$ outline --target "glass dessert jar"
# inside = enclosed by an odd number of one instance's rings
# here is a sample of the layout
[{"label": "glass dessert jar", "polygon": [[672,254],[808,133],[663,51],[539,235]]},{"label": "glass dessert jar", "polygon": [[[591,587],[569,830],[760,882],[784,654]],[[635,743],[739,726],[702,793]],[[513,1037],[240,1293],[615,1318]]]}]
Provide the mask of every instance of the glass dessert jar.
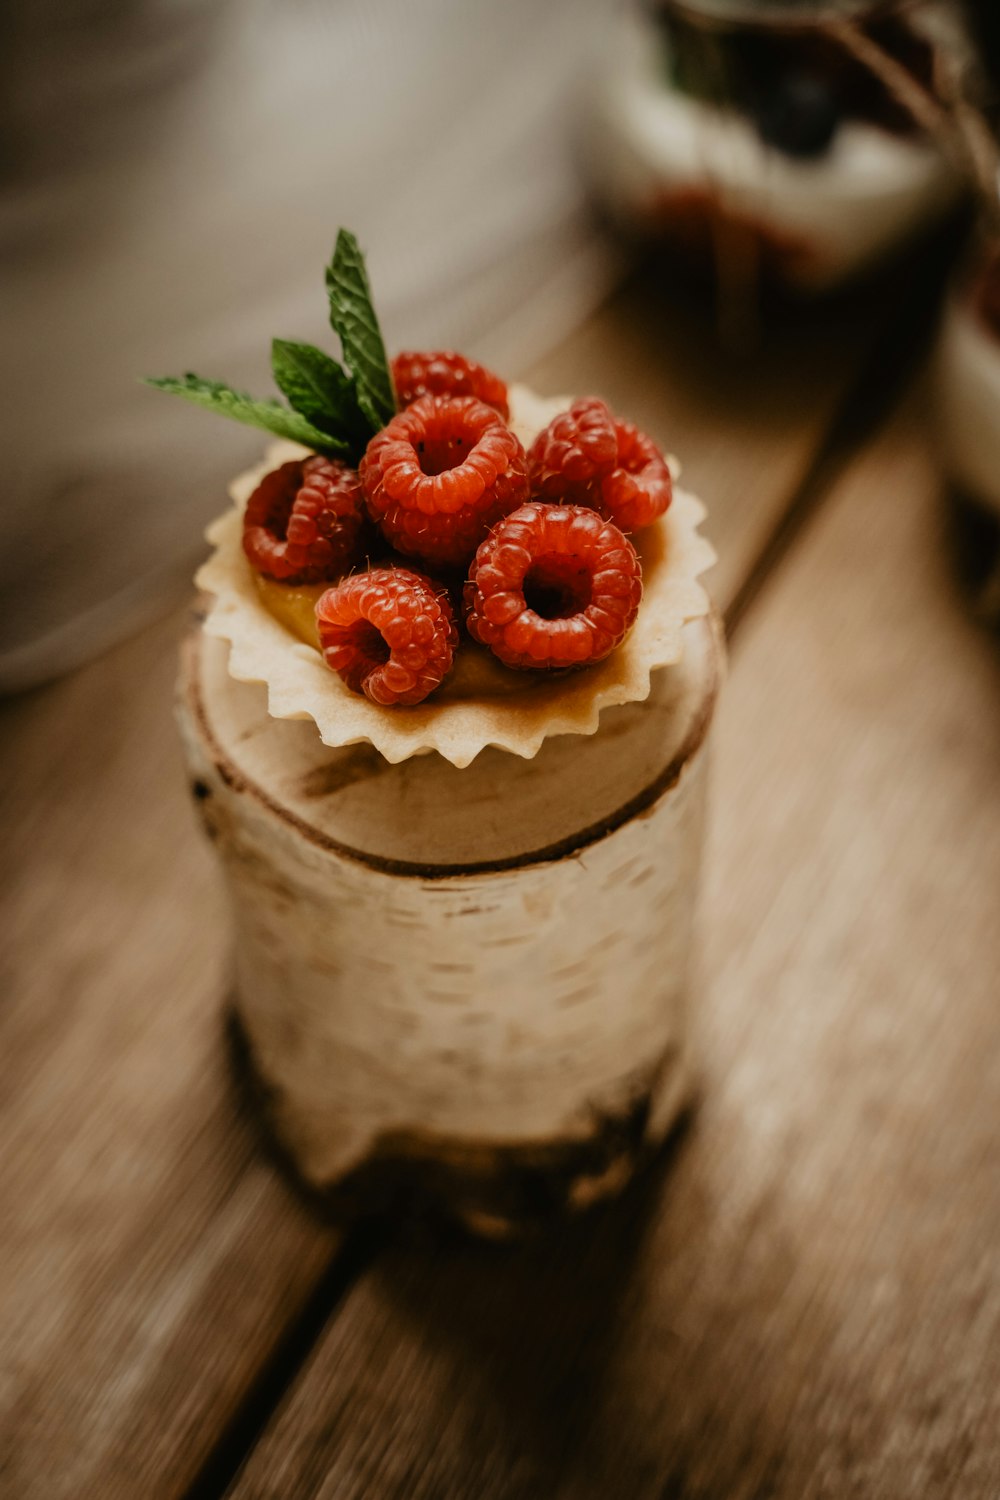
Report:
[{"label": "glass dessert jar", "polygon": [[722,284],[765,281],[799,293],[823,293],[867,271],[945,215],[962,194],[961,177],[940,147],[831,28],[838,17],[874,28],[860,39],[876,40],[888,63],[922,89],[933,74],[934,46],[910,15],[885,18],[872,5],[748,5],[699,0],[649,0],[623,9],[593,94],[586,129],[586,148],[593,187],[615,221],[636,233],[661,240]]}]

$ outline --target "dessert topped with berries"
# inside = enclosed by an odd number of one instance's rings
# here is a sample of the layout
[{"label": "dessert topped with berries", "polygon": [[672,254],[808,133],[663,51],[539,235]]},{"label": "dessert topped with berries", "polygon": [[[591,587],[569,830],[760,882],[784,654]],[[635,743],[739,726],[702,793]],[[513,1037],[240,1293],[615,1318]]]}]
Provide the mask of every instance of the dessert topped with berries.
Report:
[{"label": "dessert topped with berries", "polygon": [[955,30],[936,1],[800,0],[767,4],[757,0],[648,0],[621,10],[592,99],[585,142],[594,186],[613,218],[634,232],[653,236],[680,252],[684,262],[734,296],[768,283],[808,293],[824,291],[877,265],[912,236],[946,214],[962,194],[963,177],[953,131],[944,121],[948,71],[944,39]]},{"label": "dessert topped with berries", "polygon": [[[823,25],[823,6],[776,7],[761,14],[758,6],[724,7],[719,17],[708,7],[683,0],[659,0],[650,7],[662,31],[665,67],[672,86],[703,102],[743,114],[752,122],[762,141],[794,158],[818,157],[830,150],[839,129],[849,121],[863,122],[900,136],[912,136],[917,128],[912,114],[836,27]],[[860,4],[854,7],[859,32],[891,63],[926,91],[933,86],[935,55],[931,41],[902,9],[895,13],[891,7]]]},{"label": "dessert topped with berries", "polygon": [[229,641],[232,676],[267,683],[273,717],[314,717],[328,745],[368,739],[391,761],[430,747],[463,765],[488,743],[531,756],[548,733],[594,731],[601,707],[645,698],[651,671],[680,659],[683,625],[709,609],[696,577],[714,558],[696,528],[704,513],[698,501],[675,488],[671,464],[653,441],[596,397],[544,402],[456,352],[408,352],[387,359],[357,241],[342,229],[326,276],[332,324],[341,342],[344,366],[316,347],[276,340],[271,348],[275,380],[288,402],[258,401],[194,374],[150,383],[283,438],[263,466],[234,485],[235,507],[209,531],[217,550],[198,580],[216,599],[205,628]]}]

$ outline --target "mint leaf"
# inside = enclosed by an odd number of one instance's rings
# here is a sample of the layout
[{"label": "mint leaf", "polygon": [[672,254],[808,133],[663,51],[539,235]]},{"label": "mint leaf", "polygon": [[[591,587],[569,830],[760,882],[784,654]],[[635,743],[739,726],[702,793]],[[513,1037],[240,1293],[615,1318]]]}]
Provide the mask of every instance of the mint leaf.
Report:
[{"label": "mint leaf", "polygon": [[343,442],[357,454],[362,451],[371,435],[370,427],[359,407],[354,383],[344,370],[325,352],[311,345],[275,339],[272,343],[272,367],[275,381],[294,409],[336,440]]},{"label": "mint leaf", "polygon": [[182,377],[147,378],[146,383],[154,387],[182,397],[219,414],[331,455],[342,456],[347,453],[347,442],[322,431],[305,417],[274,400],[257,400],[220,382],[188,373]]},{"label": "mint leaf", "polygon": [[329,298],[331,323],[340,339],[345,364],[354,378],[358,404],[375,431],[381,429],[395,413],[396,405],[389,365],[373,304],[362,252],[354,235],[342,228],[339,232],[332,260],[326,272],[326,284]]}]

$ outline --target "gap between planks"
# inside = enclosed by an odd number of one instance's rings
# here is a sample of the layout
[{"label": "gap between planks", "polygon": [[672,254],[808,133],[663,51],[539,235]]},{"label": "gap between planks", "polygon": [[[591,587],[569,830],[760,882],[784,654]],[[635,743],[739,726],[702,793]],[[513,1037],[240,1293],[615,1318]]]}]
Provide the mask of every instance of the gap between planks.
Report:
[{"label": "gap between planks", "polygon": [[345,1237],[303,1305],[282,1334],[184,1493],[184,1500],[218,1500],[233,1483],[325,1329],[329,1325],[341,1300],[372,1265],[386,1240],[385,1231],[372,1221],[355,1226]]},{"label": "gap between planks", "polygon": [[915,369],[921,362],[939,317],[940,291],[951,257],[949,236],[930,244],[926,253],[907,264],[902,278],[901,292],[860,369],[856,381],[849,386],[807,471],[726,605],[723,616],[729,641],[735,638],[739,625],[797,542],[851,460],[873,439],[895,410]]}]

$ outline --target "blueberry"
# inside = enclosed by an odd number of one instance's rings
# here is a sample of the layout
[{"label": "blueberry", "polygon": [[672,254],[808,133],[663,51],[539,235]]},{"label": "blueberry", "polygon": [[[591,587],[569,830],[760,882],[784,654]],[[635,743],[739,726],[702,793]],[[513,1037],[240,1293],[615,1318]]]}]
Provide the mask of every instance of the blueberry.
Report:
[{"label": "blueberry", "polygon": [[821,79],[807,73],[790,73],[774,79],[774,84],[758,100],[755,111],[758,132],[764,141],[791,156],[806,158],[819,156],[829,149],[839,122],[837,102],[831,88]]}]

